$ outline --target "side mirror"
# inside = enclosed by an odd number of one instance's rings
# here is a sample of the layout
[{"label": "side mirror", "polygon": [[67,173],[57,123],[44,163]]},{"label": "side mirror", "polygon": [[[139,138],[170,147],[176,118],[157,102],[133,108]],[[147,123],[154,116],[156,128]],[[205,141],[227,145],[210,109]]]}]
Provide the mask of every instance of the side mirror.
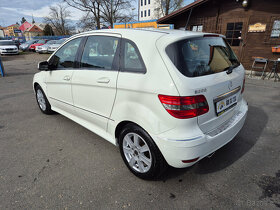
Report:
[{"label": "side mirror", "polygon": [[49,69],[49,65],[48,61],[41,61],[43,62],[39,62],[38,65],[38,70],[43,71],[48,71]]}]

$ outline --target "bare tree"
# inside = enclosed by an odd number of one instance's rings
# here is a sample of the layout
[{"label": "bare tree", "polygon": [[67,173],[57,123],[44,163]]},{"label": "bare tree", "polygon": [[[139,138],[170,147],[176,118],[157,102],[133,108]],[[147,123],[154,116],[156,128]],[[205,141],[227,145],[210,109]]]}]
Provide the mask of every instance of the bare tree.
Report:
[{"label": "bare tree", "polygon": [[159,18],[163,16],[165,16],[178,9],[181,8],[184,2],[184,0],[156,0],[156,4],[158,9],[157,8],[156,15],[157,13],[157,18]]},{"label": "bare tree", "polygon": [[88,13],[86,14],[81,18],[77,24],[78,28],[82,29],[84,31],[95,30],[97,27],[96,22],[92,20],[96,20],[95,19],[91,13]]},{"label": "bare tree", "polygon": [[67,6],[66,6],[62,4],[58,4],[57,6],[51,6],[49,7],[50,11],[49,16],[45,17],[45,22],[51,25],[59,35],[69,35],[74,28],[73,26],[70,26],[68,17],[71,17],[70,13],[67,9]]},{"label": "bare tree", "polygon": [[127,22],[133,20],[135,15],[133,14],[133,10],[136,8],[132,8],[132,2],[134,1],[128,0],[103,0],[103,3],[101,4],[102,10],[101,10],[103,22],[110,24],[110,25],[113,29],[113,24],[119,22]]},{"label": "bare tree", "polygon": [[97,26],[98,29],[100,29],[101,23],[101,4],[103,0],[62,0],[65,2],[70,6],[79,10],[87,13],[88,14],[81,19],[83,19],[87,20],[87,23],[91,23],[89,22],[92,21],[92,24]]},{"label": "bare tree", "polygon": [[112,28],[115,22],[126,22],[132,20],[134,17],[132,6],[132,2],[136,0],[134,0],[97,0],[62,0],[70,6],[80,10],[87,13],[81,20],[81,21],[86,28],[93,28],[95,27],[99,29],[101,28],[101,23],[109,24]]}]

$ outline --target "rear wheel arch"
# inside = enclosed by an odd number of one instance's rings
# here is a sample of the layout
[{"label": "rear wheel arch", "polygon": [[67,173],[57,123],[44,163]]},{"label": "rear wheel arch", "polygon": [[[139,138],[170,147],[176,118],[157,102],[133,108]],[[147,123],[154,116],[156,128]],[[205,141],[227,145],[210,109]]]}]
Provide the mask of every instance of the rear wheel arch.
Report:
[{"label": "rear wheel arch", "polygon": [[[115,132],[115,136],[117,145],[119,145],[119,141],[120,141],[119,137],[122,131],[125,127],[129,125],[133,125],[137,126],[142,129],[152,138],[147,130],[148,129],[146,129],[142,126],[137,123],[133,122],[134,121],[125,120],[123,121],[121,121],[116,127]],[[157,143],[153,140],[155,144]]]},{"label": "rear wheel arch", "polygon": [[[165,159],[157,145],[147,131],[140,126],[135,123],[128,121],[124,121],[119,123],[118,132],[120,132],[119,135],[118,142],[121,155],[126,165],[132,173],[139,177],[143,179],[151,179],[158,178],[167,168],[167,163]],[[128,149],[138,152],[135,153],[135,157],[138,156],[137,164],[139,169],[139,159],[141,163],[141,156],[143,156],[145,151],[141,152],[139,148],[139,142],[137,147],[132,146],[124,149],[124,145],[125,137],[128,135],[139,136],[148,147],[149,153],[150,155],[145,157],[151,160],[150,165],[144,161],[149,167],[148,171],[136,171],[134,167],[130,164],[130,160],[127,159],[127,153],[133,159],[131,152],[124,152]],[[141,153],[143,155],[138,155]]]},{"label": "rear wheel arch", "polygon": [[145,128],[134,122],[132,121],[126,120],[121,122],[120,122],[117,126],[115,130],[115,134],[116,144],[118,147],[120,142],[120,137],[119,139],[121,132],[122,134],[123,129],[130,125],[132,126],[136,126],[145,131],[152,140],[153,142],[159,150],[161,153],[161,151],[158,146],[156,142]]},{"label": "rear wheel arch", "polygon": [[116,126],[115,132],[115,136],[117,145],[119,144],[119,139],[120,141],[119,137],[122,130],[129,124],[133,124],[142,128],[143,129],[142,127],[135,123],[131,121],[126,120],[121,122]]}]

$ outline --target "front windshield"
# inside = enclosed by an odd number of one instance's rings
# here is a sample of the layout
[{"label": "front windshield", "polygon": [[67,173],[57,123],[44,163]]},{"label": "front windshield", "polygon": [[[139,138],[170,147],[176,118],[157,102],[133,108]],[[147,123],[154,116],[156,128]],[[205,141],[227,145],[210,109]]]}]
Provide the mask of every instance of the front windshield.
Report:
[{"label": "front windshield", "polygon": [[44,44],[45,42],[45,40],[40,40],[36,43],[40,44]]},{"label": "front windshield", "polygon": [[166,49],[166,53],[177,68],[182,74],[188,77],[195,77],[207,75],[221,72],[228,69],[239,65],[239,62],[236,56],[230,47],[224,39],[220,37],[199,37],[197,38],[187,39],[176,42],[170,45]]},{"label": "front windshield", "polygon": [[56,44],[61,44],[66,40],[64,39],[59,39],[61,40],[57,40]]},{"label": "front windshield", "polygon": [[12,41],[0,41],[0,46],[13,45],[14,45],[16,44]]},{"label": "front windshield", "polygon": [[35,40],[30,40],[28,41],[27,41],[23,44],[31,44],[35,42]]}]

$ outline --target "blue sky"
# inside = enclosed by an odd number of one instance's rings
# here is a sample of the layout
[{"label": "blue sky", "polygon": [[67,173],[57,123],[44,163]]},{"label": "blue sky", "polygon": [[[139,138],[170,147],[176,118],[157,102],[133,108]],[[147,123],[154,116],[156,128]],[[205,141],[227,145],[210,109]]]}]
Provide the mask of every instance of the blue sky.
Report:
[{"label": "blue sky", "polygon": [[[62,1],[60,0],[0,0],[0,25],[3,26],[7,26],[15,23],[18,22],[20,23],[21,18],[24,17],[26,18],[28,22],[32,22],[32,13],[36,22],[42,22],[44,17],[48,15],[48,7],[52,5],[54,5]],[[77,22],[79,19],[83,14],[82,12],[73,8],[68,8],[71,12],[71,17],[70,19],[74,21],[72,22]],[[193,2],[193,0],[185,0],[184,4],[187,4]],[[137,8],[137,1],[135,1],[135,8]]]}]

